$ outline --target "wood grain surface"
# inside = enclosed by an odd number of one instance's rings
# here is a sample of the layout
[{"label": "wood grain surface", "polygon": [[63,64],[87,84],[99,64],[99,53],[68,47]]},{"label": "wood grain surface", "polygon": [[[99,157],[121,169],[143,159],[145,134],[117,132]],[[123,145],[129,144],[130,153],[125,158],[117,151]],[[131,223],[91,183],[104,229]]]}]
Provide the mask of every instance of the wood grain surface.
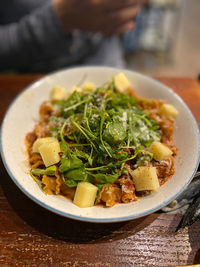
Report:
[{"label": "wood grain surface", "polygon": [[[200,222],[197,222],[191,226],[176,232],[176,228],[181,218],[181,215],[153,214],[139,219],[126,222],[107,224],[96,224],[74,221],[54,214],[44,209],[33,202],[24,195],[16,186],[6,172],[1,161],[0,170],[0,179],[1,183],[0,190],[0,266],[72,266],[76,267],[89,266],[114,266],[118,267],[135,266],[168,266],[196,264],[200,262]],[[197,81],[191,78],[157,78],[159,80],[175,90],[184,100],[188,104],[200,125],[200,87]],[[8,106],[16,95],[26,86],[33,81],[41,77],[40,75],[12,75],[10,76],[0,76],[0,101],[1,105],[0,114],[1,121]]]}]

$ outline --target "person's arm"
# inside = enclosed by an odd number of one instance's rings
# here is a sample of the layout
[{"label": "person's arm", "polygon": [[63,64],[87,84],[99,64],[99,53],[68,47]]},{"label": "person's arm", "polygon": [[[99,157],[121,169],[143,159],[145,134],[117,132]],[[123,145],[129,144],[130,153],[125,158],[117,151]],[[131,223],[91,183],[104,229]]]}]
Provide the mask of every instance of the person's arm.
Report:
[{"label": "person's arm", "polygon": [[51,0],[49,3],[35,10],[28,15],[22,18],[19,22],[8,25],[0,26],[0,70],[3,70],[11,68],[16,69],[26,69],[26,65],[30,70],[31,64],[39,66],[43,62],[53,61],[59,55],[66,55],[68,51],[68,37],[73,30],[77,29],[88,32],[99,32],[110,35],[122,33],[130,29],[134,26],[133,18],[138,14],[138,0],[86,0],[82,1],[78,0]]},{"label": "person's arm", "polygon": [[44,59],[52,58],[56,57],[57,53],[62,51],[65,52],[67,48],[67,36],[63,32],[59,21],[55,13],[53,4],[51,2],[46,5],[33,11],[31,14],[24,17],[17,23],[6,25],[0,26],[0,70],[3,70],[11,68],[26,68],[26,66],[30,67],[31,65],[41,61]]},{"label": "person's arm", "polygon": [[60,21],[64,31],[69,32],[74,29],[78,29],[83,31],[96,32],[100,32],[106,35],[110,35],[121,34],[133,28],[134,26],[134,19],[137,15],[143,0],[81,0],[52,0],[54,4],[56,13]]}]

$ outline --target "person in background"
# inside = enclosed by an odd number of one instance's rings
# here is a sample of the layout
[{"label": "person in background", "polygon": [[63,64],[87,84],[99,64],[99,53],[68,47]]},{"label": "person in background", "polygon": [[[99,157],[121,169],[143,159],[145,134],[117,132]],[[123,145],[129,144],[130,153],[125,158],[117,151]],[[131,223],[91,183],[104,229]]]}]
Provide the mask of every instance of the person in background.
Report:
[{"label": "person in background", "polygon": [[109,65],[123,68],[124,64],[119,36],[134,27],[134,19],[138,14],[140,7],[140,0],[11,0],[1,0],[0,17],[0,71],[37,72],[47,72],[68,66],[85,64],[83,65]]}]

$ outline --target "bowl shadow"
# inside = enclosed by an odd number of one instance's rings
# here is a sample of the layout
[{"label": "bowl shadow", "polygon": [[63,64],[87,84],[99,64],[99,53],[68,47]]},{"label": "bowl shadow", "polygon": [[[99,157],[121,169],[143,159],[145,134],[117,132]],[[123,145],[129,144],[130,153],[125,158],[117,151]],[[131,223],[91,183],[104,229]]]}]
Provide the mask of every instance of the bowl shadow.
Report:
[{"label": "bowl shadow", "polygon": [[[27,197],[14,183],[9,176],[6,171],[1,160],[0,161],[0,166],[2,173],[0,176],[1,185],[5,196],[10,205],[17,215],[28,225],[39,232],[53,238],[67,242],[72,243],[78,244],[83,243],[93,243],[110,242],[127,237],[143,229],[147,225],[151,223],[154,219],[148,216],[133,220],[124,222],[114,223],[93,223],[78,221],[63,217],[59,215],[53,213],[40,206]],[[145,222],[146,218],[148,220]]]}]

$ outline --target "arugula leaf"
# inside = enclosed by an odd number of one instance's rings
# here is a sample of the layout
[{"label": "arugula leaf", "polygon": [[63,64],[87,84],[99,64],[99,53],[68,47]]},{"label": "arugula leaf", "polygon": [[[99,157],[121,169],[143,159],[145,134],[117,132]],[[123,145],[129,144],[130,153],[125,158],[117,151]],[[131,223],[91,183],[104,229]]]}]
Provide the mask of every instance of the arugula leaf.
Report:
[{"label": "arugula leaf", "polygon": [[88,109],[88,112],[92,113],[91,114],[90,116],[89,114],[88,122],[89,126],[92,131],[99,132],[100,126],[100,121],[101,119],[99,113],[95,112],[90,109]]},{"label": "arugula leaf", "polygon": [[37,176],[44,175],[54,176],[56,173],[56,166],[54,165],[52,166],[51,166],[45,169],[40,169],[38,168],[31,171],[32,174]]},{"label": "arugula leaf", "polygon": [[151,129],[154,128],[156,126],[155,122],[152,126],[152,123],[150,119],[143,113],[142,115],[134,114],[132,112],[131,116],[129,113],[129,122],[128,137],[129,143],[132,142],[132,144],[137,145],[135,146],[142,145],[147,147],[154,141],[159,141],[160,139],[160,135],[155,130]]},{"label": "arugula leaf", "polygon": [[128,94],[118,93],[117,98],[117,105],[122,107],[124,108],[132,106],[137,106],[137,102],[136,98],[129,95]]},{"label": "arugula leaf", "polygon": [[88,160],[88,161],[90,165],[91,166],[92,166],[93,160],[91,156],[85,152],[80,150],[78,152],[77,150],[72,154],[74,155],[81,158]]},{"label": "arugula leaf", "polygon": [[51,116],[53,117],[50,118],[50,135],[58,139],[59,137],[59,133],[61,129],[63,124],[64,124],[66,119],[62,117]]},{"label": "arugula leaf", "polygon": [[111,144],[122,141],[126,138],[127,134],[126,132],[126,128],[124,127],[122,122],[115,122],[108,124],[106,129],[104,131],[103,136],[106,141]]},{"label": "arugula leaf", "polygon": [[69,180],[64,180],[64,183],[69,187],[77,187],[78,183],[79,182],[72,179],[67,179]]},{"label": "arugula leaf", "polygon": [[89,99],[84,99],[86,100],[83,100],[79,102],[68,107],[64,108],[64,112],[66,113],[70,110],[74,110],[81,105],[87,102],[88,102]]},{"label": "arugula leaf", "polygon": [[108,184],[105,183],[101,183],[103,184],[96,184],[94,185],[98,187],[97,197],[98,199],[98,196],[102,188],[106,185]]},{"label": "arugula leaf", "polygon": [[98,182],[98,184],[107,184],[114,183],[117,179],[119,175],[117,174],[107,174],[99,173],[97,174],[92,174],[93,178],[94,176],[95,178]]},{"label": "arugula leaf", "polygon": [[72,169],[64,173],[64,177],[69,178],[67,179],[72,179],[76,181],[86,181],[87,179],[87,175],[88,175],[84,167],[80,168]]},{"label": "arugula leaf", "polygon": [[73,120],[71,120],[72,124],[80,131],[87,140],[88,142],[89,140],[89,143],[93,146],[96,151],[97,151],[97,149],[93,141],[92,141],[90,136],[88,136],[88,134],[84,131],[83,127],[82,127],[77,123]]},{"label": "arugula leaf", "polygon": [[67,108],[77,104],[82,100],[82,97],[80,92],[74,91],[68,98],[67,100],[62,100],[55,103],[55,104],[61,108],[63,117],[67,118],[68,117],[74,114],[74,110],[72,109],[64,111],[66,110],[64,109],[68,109]]},{"label": "arugula leaf", "polygon": [[116,150],[115,155],[114,153],[114,158],[116,158],[118,160],[123,160],[127,158],[128,158],[128,152],[127,152],[120,148],[121,149]]},{"label": "arugula leaf", "polygon": [[82,181],[87,182],[93,182],[94,178],[93,179],[92,175],[88,174],[84,167],[79,168],[70,170],[63,174],[63,179],[64,183],[68,185],[69,187],[73,187],[77,186],[78,182]]},{"label": "arugula leaf", "polygon": [[59,171],[62,173],[69,171],[69,170],[79,168],[83,166],[83,164],[82,160],[79,159],[74,155],[69,158],[61,158],[61,165],[59,167]]},{"label": "arugula leaf", "polygon": [[60,130],[60,137],[61,141],[60,142],[60,146],[61,150],[64,154],[64,155],[68,156],[67,155],[69,156],[71,151],[69,147],[69,146],[65,140],[64,136],[64,132],[67,122],[67,120],[65,120],[64,124],[63,124],[61,129]]},{"label": "arugula leaf", "polygon": [[43,190],[42,183],[38,178],[39,177],[34,176],[32,173],[32,171],[30,174],[33,179],[37,184],[41,190],[45,193]]},{"label": "arugula leaf", "polygon": [[100,113],[101,120],[100,122],[99,137],[101,144],[100,144],[108,155],[111,157],[112,157],[112,155],[109,150],[108,147],[110,146],[106,145],[106,144],[103,139],[103,126],[105,119],[106,114],[104,110],[103,112]]}]

